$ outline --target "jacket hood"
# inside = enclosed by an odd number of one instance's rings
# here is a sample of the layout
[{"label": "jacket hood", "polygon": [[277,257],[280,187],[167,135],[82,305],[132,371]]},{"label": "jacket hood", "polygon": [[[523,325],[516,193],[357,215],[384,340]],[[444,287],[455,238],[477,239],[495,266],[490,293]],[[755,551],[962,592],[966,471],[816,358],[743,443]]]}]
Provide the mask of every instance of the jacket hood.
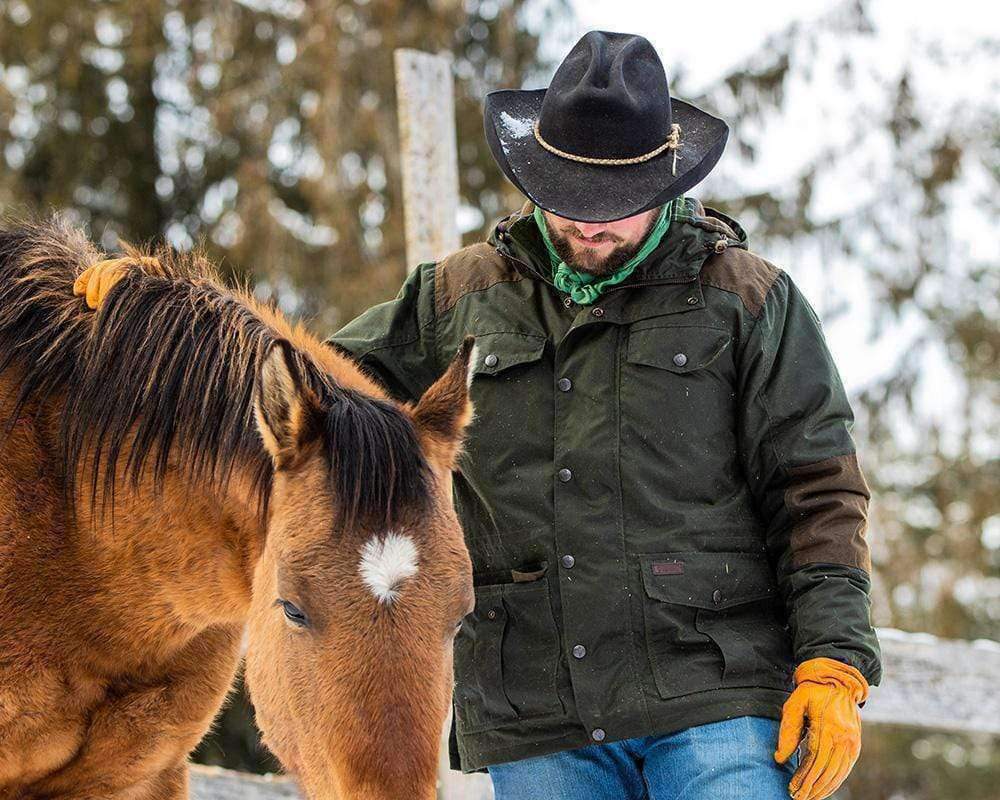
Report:
[{"label": "jacket hood", "polygon": [[[748,248],[748,237],[742,226],[734,219],[715,209],[705,206],[696,198],[680,197],[669,229],[657,247],[627,280],[614,289],[657,283],[685,282],[696,279],[707,256],[729,247]],[[487,239],[497,250],[523,267],[534,277],[552,284],[548,253],[533,217],[534,205],[529,200],[519,211],[500,220]]]}]

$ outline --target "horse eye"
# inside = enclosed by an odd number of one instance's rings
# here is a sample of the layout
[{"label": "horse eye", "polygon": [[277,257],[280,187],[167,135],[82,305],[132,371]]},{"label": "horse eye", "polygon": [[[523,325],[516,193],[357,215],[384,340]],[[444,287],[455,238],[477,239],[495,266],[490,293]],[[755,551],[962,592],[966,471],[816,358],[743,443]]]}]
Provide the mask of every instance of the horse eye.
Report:
[{"label": "horse eye", "polygon": [[298,626],[303,627],[308,626],[308,620],[305,614],[299,608],[289,601],[279,599],[275,605],[281,605],[285,616],[288,621]]}]

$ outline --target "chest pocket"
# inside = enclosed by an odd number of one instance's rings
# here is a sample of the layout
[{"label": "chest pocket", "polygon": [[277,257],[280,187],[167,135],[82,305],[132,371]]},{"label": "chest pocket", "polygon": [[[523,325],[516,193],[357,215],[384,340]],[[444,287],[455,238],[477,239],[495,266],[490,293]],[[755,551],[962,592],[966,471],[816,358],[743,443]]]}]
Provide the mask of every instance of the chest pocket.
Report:
[{"label": "chest pocket", "polygon": [[509,332],[499,332],[476,335],[476,361],[471,366],[473,377],[500,376],[513,368],[540,360],[544,352],[547,337],[540,335]]},{"label": "chest pocket", "polygon": [[[512,332],[477,334],[470,393],[474,408],[474,419],[468,430],[461,467],[464,476],[488,510],[490,526],[504,536],[538,528],[538,519],[544,519],[550,498],[542,491],[525,491],[525,485],[537,485],[537,475],[549,472],[540,465],[551,462],[553,429],[552,406],[552,358],[546,358],[547,336]],[[476,536],[476,531],[468,531],[466,536]]]},{"label": "chest pocket", "polygon": [[737,452],[737,393],[732,341],[729,331],[707,326],[661,326],[630,329],[621,369],[620,388],[622,450],[637,455],[621,465],[624,485],[659,487],[656,497],[641,495],[629,501],[633,514],[645,521],[663,520],[663,507],[675,501],[713,503],[735,491],[741,480],[733,454]]},{"label": "chest pocket", "polygon": [[[471,396],[475,409],[475,416],[468,440],[474,444],[481,439],[483,447],[496,447],[527,432],[525,428],[544,423],[537,412],[551,390],[547,376],[551,371],[537,368],[544,355],[547,340],[545,336],[503,332],[477,335],[474,361],[471,365]],[[525,408],[531,408],[532,414],[525,414]],[[531,435],[540,435],[541,431],[531,431]]]},{"label": "chest pocket", "polygon": [[718,359],[730,346],[731,338],[726,331],[708,327],[691,326],[687,327],[656,327],[630,331],[626,361],[633,364],[657,368],[678,374],[687,374],[707,367]]}]

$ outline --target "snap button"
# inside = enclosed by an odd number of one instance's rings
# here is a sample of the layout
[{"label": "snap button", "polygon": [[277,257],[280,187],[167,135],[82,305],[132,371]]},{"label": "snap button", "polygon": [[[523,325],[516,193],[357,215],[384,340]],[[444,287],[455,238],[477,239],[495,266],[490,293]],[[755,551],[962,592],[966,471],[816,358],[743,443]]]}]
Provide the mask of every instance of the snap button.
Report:
[{"label": "snap button", "polygon": [[714,248],[715,253],[721,253],[726,250],[728,246],[728,242],[725,238],[721,238],[715,241]]},{"label": "snap button", "polygon": [[497,615],[497,613],[496,609],[490,609],[487,613],[487,615],[488,619],[492,620],[496,619]]},{"label": "snap button", "polygon": [[591,733],[591,738],[595,741],[599,742],[605,740],[606,734],[604,730],[600,728],[595,728]]},{"label": "snap button", "polygon": [[574,556],[568,554],[563,556],[562,557],[561,562],[564,568],[569,569],[573,568],[575,564],[575,560]]},{"label": "snap button", "polygon": [[568,296],[563,299],[563,303],[564,307],[569,308],[573,305],[573,301],[572,301],[571,297]]},{"label": "snap button", "polygon": [[712,599],[713,603],[718,604],[722,601],[722,593],[720,589],[715,589],[712,595]]},{"label": "snap button", "polygon": [[595,317],[599,318],[603,316],[605,312],[602,307],[596,307],[592,309],[591,314]]},{"label": "snap button", "polygon": [[686,301],[688,305],[697,305],[699,301],[697,297],[689,297]]},{"label": "snap button", "polygon": [[688,357],[683,353],[678,353],[673,356],[673,362],[676,366],[681,367],[685,366],[688,361]]},{"label": "snap button", "polygon": [[583,659],[586,655],[586,649],[583,645],[577,644],[572,649],[572,653],[575,658],[579,659]]},{"label": "snap button", "polygon": [[557,475],[560,481],[565,483],[572,479],[572,473],[570,469],[566,468],[563,468],[558,471]]},{"label": "snap button", "polygon": [[564,377],[557,381],[557,386],[560,391],[564,392],[568,392],[572,387],[572,381],[569,379]]},{"label": "snap button", "polygon": [[486,366],[491,368],[496,366],[499,360],[496,354],[491,353],[486,356],[484,360],[484,363]]}]

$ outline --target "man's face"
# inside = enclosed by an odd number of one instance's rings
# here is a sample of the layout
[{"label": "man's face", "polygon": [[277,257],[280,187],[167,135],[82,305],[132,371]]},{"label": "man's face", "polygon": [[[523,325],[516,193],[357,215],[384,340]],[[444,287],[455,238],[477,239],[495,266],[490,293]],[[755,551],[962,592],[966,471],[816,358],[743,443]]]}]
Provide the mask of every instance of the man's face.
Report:
[{"label": "man's face", "polygon": [[560,257],[566,264],[579,271],[601,276],[614,272],[637,253],[660,213],[660,207],[655,209],[612,222],[588,223],[559,217],[549,212],[543,212],[553,246]]}]

